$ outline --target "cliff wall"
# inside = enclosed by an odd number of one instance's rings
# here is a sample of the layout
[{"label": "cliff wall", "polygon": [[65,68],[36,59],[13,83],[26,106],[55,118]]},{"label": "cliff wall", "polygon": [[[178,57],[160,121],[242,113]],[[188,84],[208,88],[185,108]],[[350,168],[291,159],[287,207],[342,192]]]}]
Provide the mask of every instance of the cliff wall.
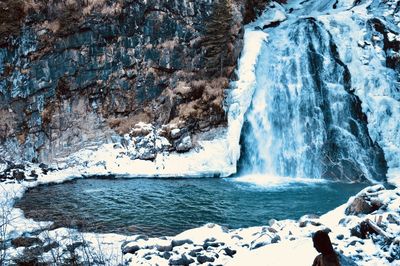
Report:
[{"label": "cliff wall", "polygon": [[[163,130],[162,135],[171,140],[171,129],[180,128],[180,138],[226,125],[226,118],[223,106],[224,95],[242,47],[242,35],[244,22],[250,21],[264,2],[254,5],[253,1],[210,1],[120,0],[116,1],[94,0],[6,0],[0,2],[0,152],[3,158],[9,159],[51,163],[55,158],[65,157],[82,148],[118,141],[139,122],[150,123]],[[167,149],[174,151],[181,140],[174,135],[173,145]]]}]

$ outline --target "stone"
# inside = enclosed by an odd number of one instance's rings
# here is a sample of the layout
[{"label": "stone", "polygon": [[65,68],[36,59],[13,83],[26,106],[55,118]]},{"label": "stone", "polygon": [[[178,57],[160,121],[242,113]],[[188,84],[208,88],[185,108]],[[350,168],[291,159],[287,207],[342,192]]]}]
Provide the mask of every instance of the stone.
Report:
[{"label": "stone", "polygon": [[77,248],[85,245],[85,243],[81,241],[77,242],[75,242],[71,244],[69,244],[66,246],[68,251],[71,253],[74,253]]},{"label": "stone", "polygon": [[172,253],[170,252],[164,252],[162,255],[163,258],[168,260],[172,255]]},{"label": "stone", "polygon": [[170,133],[171,134],[171,138],[176,139],[180,137],[181,135],[182,134],[180,129],[176,128],[174,129],[172,129]]},{"label": "stone", "polygon": [[346,215],[352,215],[369,214],[379,209],[383,204],[379,203],[380,202],[372,203],[366,199],[367,198],[361,196],[357,196],[349,205],[346,209],[345,212]]},{"label": "stone", "polygon": [[127,245],[124,247],[122,247],[122,253],[125,254],[129,253],[131,254],[135,254],[139,249],[140,251],[140,247],[137,245]]},{"label": "stone", "polygon": [[216,260],[213,257],[204,255],[198,255],[196,258],[199,263],[202,264],[208,262],[213,262]]},{"label": "stone", "polygon": [[225,254],[231,257],[233,257],[237,252],[237,251],[232,249],[228,247],[226,247],[225,249],[224,247]]},{"label": "stone", "polygon": [[25,179],[25,176],[24,172],[18,170],[14,170],[13,173],[13,179],[18,180],[16,181],[21,181]]},{"label": "stone", "polygon": [[343,240],[344,239],[344,235],[342,234],[340,234],[335,237],[339,240]]},{"label": "stone", "polygon": [[185,255],[187,254],[183,254],[177,258],[171,258],[169,261],[169,265],[188,265],[196,261],[193,258],[189,258],[189,257]]},{"label": "stone", "polygon": [[38,177],[38,175],[35,170],[32,170],[29,176],[34,178],[35,179],[39,178]]},{"label": "stone", "polygon": [[400,225],[400,219],[399,217],[392,214],[388,214],[387,219],[389,223],[394,223],[392,224]]},{"label": "stone", "polygon": [[160,244],[156,244],[155,248],[156,246],[156,248],[159,252],[172,251],[172,244],[170,241],[168,245],[168,243]]},{"label": "stone", "polygon": [[175,145],[176,151],[181,152],[185,152],[189,151],[192,147],[192,141],[190,135],[183,137],[175,143]]},{"label": "stone", "polygon": [[181,239],[175,240],[176,239],[172,240],[171,245],[172,243],[172,247],[174,247],[181,246],[185,244],[193,244],[193,241],[189,239]]},{"label": "stone", "polygon": [[351,236],[355,236],[362,239],[366,239],[371,234],[376,234],[375,230],[365,221],[362,221],[361,223],[354,227],[350,229]]},{"label": "stone", "polygon": [[36,237],[24,237],[22,236],[11,240],[11,244],[15,247],[27,247],[35,245],[43,245],[43,241]]},{"label": "stone", "polygon": [[206,250],[210,247],[214,248],[225,245],[225,243],[221,242],[205,242],[203,245],[203,249]]}]

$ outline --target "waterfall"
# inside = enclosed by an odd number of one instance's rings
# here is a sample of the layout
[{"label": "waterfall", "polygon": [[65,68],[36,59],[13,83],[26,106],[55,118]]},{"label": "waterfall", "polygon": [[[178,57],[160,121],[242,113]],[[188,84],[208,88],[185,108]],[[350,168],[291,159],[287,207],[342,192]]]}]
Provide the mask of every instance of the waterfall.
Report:
[{"label": "waterfall", "polygon": [[[347,11],[350,7],[342,3],[347,1],[307,1],[296,13],[295,3],[285,8],[290,11],[287,19],[275,27],[263,26],[269,24],[259,19],[257,29],[265,31],[270,37],[263,43],[255,70],[256,78],[252,101],[246,113],[241,136],[241,157],[239,164],[241,174],[257,174],[263,176],[272,176],[306,178],[320,178],[345,181],[382,180],[386,178],[387,166],[384,154],[376,139],[372,139],[369,133],[368,118],[363,109],[361,100],[352,81],[352,72],[343,57],[330,31],[319,18],[336,9]],[[314,14],[305,18],[304,14]]]}]

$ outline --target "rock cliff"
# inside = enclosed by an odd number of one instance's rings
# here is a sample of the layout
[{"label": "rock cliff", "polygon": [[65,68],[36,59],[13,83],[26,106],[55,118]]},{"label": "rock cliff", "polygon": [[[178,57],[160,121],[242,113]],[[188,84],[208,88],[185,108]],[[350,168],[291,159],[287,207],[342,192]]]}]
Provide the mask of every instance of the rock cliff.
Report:
[{"label": "rock cliff", "polygon": [[[120,0],[116,1],[94,0],[73,0],[67,1],[45,0],[6,0],[0,2],[0,152],[3,158],[51,163],[55,158],[65,157],[83,148],[118,141],[139,122],[151,123],[156,129],[164,125],[163,135],[174,144],[167,149],[183,151],[191,147],[187,144],[189,135],[225,125],[224,95],[242,47],[243,24],[255,16],[257,8],[264,5],[253,6],[253,1],[202,1]],[[181,135],[173,137],[170,129],[180,129]]]}]

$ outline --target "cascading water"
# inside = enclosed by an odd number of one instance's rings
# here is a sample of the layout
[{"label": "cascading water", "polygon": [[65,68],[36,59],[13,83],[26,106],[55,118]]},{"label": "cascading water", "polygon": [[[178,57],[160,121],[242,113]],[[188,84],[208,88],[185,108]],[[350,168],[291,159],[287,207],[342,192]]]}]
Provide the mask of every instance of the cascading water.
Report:
[{"label": "cascading water", "polygon": [[[256,174],[278,176],[308,178],[320,178],[351,181],[358,180],[384,180],[387,170],[384,154],[377,142],[372,140],[369,134],[367,116],[363,113],[360,98],[355,94],[350,71],[339,55],[337,46],[330,33],[317,18],[299,16],[308,12],[303,9],[297,15],[295,10],[287,20],[274,27],[264,26],[269,37],[261,49],[256,67],[256,83],[252,102],[246,114],[241,137],[242,154],[239,164],[242,174]],[[309,14],[337,8],[338,1],[309,1]]]}]

